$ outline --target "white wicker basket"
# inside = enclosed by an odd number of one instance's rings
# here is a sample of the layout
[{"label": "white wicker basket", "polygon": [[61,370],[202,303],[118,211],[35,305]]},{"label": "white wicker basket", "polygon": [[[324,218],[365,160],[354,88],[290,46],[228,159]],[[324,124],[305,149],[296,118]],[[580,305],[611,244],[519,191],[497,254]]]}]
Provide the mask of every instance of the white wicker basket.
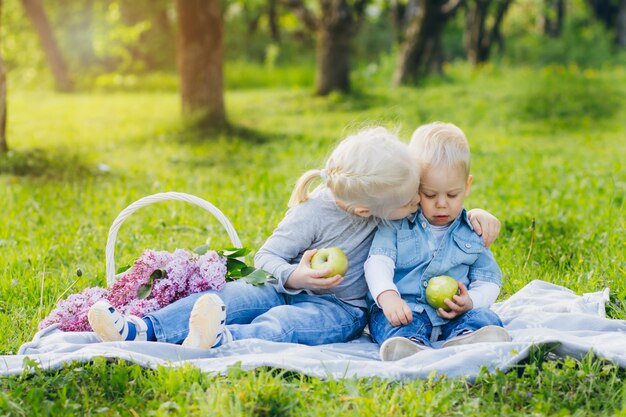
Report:
[{"label": "white wicker basket", "polygon": [[107,241],[105,253],[106,261],[106,272],[107,286],[115,282],[116,269],[114,255],[117,233],[122,223],[132,214],[139,209],[156,202],[173,200],[189,202],[202,208],[210,212],[213,216],[217,218],[222,225],[226,230],[233,246],[237,248],[242,247],[241,242],[233,226],[226,216],[216,207],[207,201],[193,195],[179,192],[166,192],[152,195],[139,199],[120,212],[110,228]]}]

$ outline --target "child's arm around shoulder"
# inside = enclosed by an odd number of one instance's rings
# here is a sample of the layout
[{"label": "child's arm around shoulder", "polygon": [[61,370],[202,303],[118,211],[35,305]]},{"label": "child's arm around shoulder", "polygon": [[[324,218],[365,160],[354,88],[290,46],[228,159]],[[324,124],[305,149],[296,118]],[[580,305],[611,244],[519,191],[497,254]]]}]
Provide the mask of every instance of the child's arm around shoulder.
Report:
[{"label": "child's arm around shoulder", "polygon": [[482,209],[477,208],[468,210],[467,215],[476,234],[482,237],[484,246],[488,248],[497,238],[499,236],[501,225],[500,221],[490,213]]}]

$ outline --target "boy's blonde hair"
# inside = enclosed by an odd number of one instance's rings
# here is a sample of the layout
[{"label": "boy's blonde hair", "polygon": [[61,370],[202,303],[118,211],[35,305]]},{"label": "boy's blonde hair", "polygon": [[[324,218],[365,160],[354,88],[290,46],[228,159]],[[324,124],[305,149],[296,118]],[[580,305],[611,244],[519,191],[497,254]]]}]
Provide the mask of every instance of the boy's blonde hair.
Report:
[{"label": "boy's blonde hair", "polygon": [[420,172],[406,145],[382,126],[364,130],[341,141],[327,160],[324,169],[316,169],[305,172],[296,183],[289,202],[289,208],[306,201],[309,197],[309,189],[316,179],[322,179],[322,187],[327,187],[337,199],[344,203],[348,212],[354,214],[356,208],[361,207],[367,208],[372,215],[383,218],[392,211],[408,203],[417,192],[419,186]]},{"label": "boy's blonde hair", "polygon": [[470,168],[470,150],[468,141],[463,131],[455,125],[450,123],[435,122],[419,127],[413,134],[409,146],[412,153],[418,160],[424,169],[435,166],[460,166],[464,171],[466,176],[469,176]]}]

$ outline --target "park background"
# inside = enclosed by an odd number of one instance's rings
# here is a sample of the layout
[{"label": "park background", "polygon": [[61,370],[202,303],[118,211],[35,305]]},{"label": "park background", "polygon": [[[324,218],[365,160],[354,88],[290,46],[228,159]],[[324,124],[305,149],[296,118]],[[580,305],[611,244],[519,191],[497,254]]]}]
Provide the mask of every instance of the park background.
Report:
[{"label": "park background", "polygon": [[[492,249],[505,275],[501,301],[535,278],[562,285],[580,294],[611,288],[607,316],[626,320],[626,226],[624,202],[626,191],[626,0],[507,0],[333,1],[67,0],[56,2],[38,0],[0,1],[0,198],[3,215],[0,230],[0,354],[12,354],[35,334],[39,322],[63,297],[88,287],[105,285],[104,248],[110,224],[124,207],[143,196],[164,191],[182,191],[202,197],[219,207],[233,223],[251,256],[282,218],[293,183],[305,169],[319,167],[339,139],[366,126],[382,125],[395,130],[406,141],[418,125],[438,120],[456,123],[466,132],[472,148],[474,185],[466,206],[486,208],[502,221],[502,233]],[[270,368],[247,372],[234,368],[228,376],[203,375],[192,368],[147,370],[131,364],[99,362],[69,366],[58,372],[39,371],[0,380],[0,415],[536,415],[626,415],[625,371],[590,355],[582,360],[555,359],[540,351],[511,372],[481,375],[474,383],[437,376],[408,383],[389,383],[383,380],[321,380]],[[210,214],[178,201],[143,208],[122,225],[116,248],[117,264],[128,264],[146,249],[191,248],[207,243],[218,249],[230,245],[225,232]]]}]

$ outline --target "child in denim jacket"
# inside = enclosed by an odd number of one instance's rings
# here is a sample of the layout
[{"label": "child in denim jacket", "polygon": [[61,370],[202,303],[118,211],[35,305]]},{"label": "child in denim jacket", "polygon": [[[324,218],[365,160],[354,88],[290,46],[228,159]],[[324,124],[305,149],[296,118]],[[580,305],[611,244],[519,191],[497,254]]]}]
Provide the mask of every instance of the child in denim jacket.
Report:
[{"label": "child in denim jacket", "polygon": [[[502,280],[502,274],[491,252],[483,246],[482,240],[474,231],[463,205],[465,197],[469,194],[472,177],[469,173],[470,157],[469,145],[462,131],[452,124],[434,123],[416,129],[409,146],[421,165],[422,175],[420,187],[420,209],[406,218],[381,224],[375,236],[365,268],[371,312],[369,324],[372,338],[380,345],[381,360],[398,360],[425,349],[481,342],[510,341],[499,317],[488,308],[498,296]],[[440,275],[450,275],[458,281],[459,293],[446,301],[449,311],[433,308],[427,303],[425,293],[430,279]]]}]

